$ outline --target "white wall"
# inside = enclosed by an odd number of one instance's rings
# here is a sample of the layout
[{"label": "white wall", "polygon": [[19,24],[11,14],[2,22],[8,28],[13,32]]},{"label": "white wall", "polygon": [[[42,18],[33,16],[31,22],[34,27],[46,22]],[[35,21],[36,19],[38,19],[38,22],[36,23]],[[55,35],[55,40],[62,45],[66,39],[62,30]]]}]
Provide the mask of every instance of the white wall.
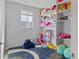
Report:
[{"label": "white wall", "polygon": [[71,42],[71,49],[74,54],[74,58],[71,59],[78,59],[78,7],[77,3],[78,5],[77,0],[72,0],[72,8],[71,12],[72,10],[72,15],[71,28],[72,39]]},{"label": "white wall", "polygon": [[5,21],[4,23],[5,19],[5,0],[0,0],[0,43],[3,43],[3,44],[0,45],[0,59],[3,59],[4,48],[4,25]]},{"label": "white wall", "polygon": [[[20,4],[15,3],[6,1],[6,18],[5,16],[6,20],[6,48],[8,48],[22,45],[26,38],[27,39],[36,39],[34,37],[38,35],[39,29],[39,11],[40,9],[35,8],[28,6],[27,6]],[[34,17],[33,15],[34,19],[34,28],[28,29],[27,28],[23,29],[21,28],[20,23],[20,10],[23,10],[21,9],[29,11],[33,11],[34,13]]]}]

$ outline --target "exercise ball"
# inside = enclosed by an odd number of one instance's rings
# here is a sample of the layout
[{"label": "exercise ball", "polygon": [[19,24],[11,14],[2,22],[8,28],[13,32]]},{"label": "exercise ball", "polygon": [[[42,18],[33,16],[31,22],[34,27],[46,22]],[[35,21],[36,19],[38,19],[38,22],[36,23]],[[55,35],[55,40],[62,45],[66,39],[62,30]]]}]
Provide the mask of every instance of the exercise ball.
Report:
[{"label": "exercise ball", "polygon": [[62,45],[59,45],[57,49],[57,53],[63,55],[64,53],[65,48],[66,50],[66,46]]},{"label": "exercise ball", "polygon": [[69,59],[71,59],[71,53],[70,48],[66,48],[64,52],[64,56]]}]

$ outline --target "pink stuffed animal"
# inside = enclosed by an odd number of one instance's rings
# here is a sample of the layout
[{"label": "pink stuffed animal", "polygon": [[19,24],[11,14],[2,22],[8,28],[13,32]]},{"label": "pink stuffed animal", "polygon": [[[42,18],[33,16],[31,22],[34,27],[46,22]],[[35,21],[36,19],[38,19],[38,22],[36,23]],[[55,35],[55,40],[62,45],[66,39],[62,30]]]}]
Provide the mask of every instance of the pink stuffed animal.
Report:
[{"label": "pink stuffed animal", "polygon": [[71,38],[71,35],[64,33],[60,33],[58,36],[58,38]]}]

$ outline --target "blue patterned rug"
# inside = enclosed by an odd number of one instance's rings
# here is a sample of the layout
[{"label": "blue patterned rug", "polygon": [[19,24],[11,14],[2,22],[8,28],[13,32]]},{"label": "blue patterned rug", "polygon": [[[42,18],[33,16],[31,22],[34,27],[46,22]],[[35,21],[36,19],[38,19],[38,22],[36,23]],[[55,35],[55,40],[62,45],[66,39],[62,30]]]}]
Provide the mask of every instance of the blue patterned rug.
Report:
[{"label": "blue patterned rug", "polygon": [[[31,50],[38,54],[40,58],[41,59],[48,59],[50,54],[54,53],[55,52],[47,48],[30,48],[32,49],[28,49]],[[32,55],[28,53],[24,52],[15,52],[17,53],[10,54],[8,57],[8,59],[34,59]],[[61,59],[67,59],[63,57],[62,57]]]}]

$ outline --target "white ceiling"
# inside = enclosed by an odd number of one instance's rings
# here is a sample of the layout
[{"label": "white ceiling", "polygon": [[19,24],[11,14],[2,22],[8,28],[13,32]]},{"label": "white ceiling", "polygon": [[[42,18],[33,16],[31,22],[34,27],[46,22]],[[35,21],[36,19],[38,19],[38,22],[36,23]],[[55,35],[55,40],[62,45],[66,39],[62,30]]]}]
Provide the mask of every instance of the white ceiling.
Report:
[{"label": "white ceiling", "polygon": [[45,8],[50,7],[56,4],[56,0],[7,0],[10,1],[20,3],[26,5],[27,5],[38,8]]}]

